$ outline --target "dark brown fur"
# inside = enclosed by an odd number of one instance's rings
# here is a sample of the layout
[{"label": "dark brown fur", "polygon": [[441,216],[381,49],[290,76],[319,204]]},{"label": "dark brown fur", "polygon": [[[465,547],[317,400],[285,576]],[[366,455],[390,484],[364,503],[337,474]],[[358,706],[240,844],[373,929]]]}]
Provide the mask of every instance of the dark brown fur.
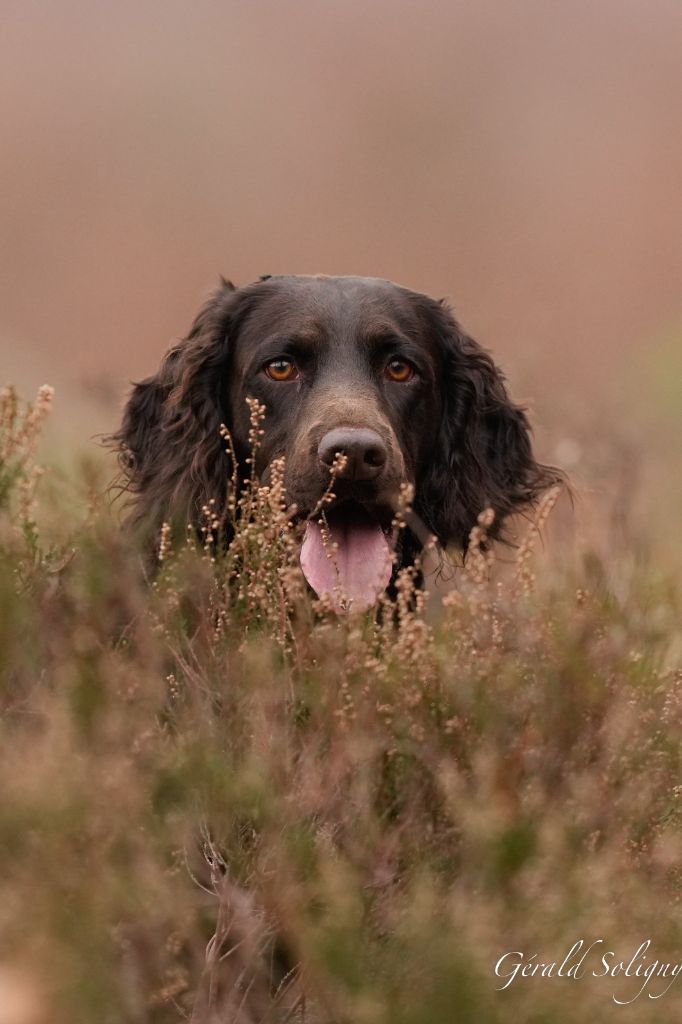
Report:
[{"label": "dark brown fur", "polygon": [[[133,520],[155,533],[164,519],[199,522],[202,507],[214,498],[216,509],[224,509],[233,469],[219,430],[224,423],[232,435],[240,473],[248,455],[249,414],[245,397],[254,396],[266,405],[265,435],[255,470],[265,480],[273,457],[286,455],[286,491],[302,517],[310,513],[327,485],[330,472],[318,456],[318,446],[325,433],[339,427],[367,427],[380,436],[387,450],[386,465],[376,480],[340,482],[340,498],[358,501],[380,521],[390,517],[401,481],[410,481],[415,487],[414,511],[442,544],[466,549],[469,534],[483,508],[493,507],[497,533],[511,513],[533,504],[544,489],[560,480],[560,474],[534,460],[526,411],[509,399],[503,377],[490,355],[462,331],[445,303],[379,279],[287,276],[267,277],[240,289],[225,281],[199,313],[187,337],[168,351],[157,374],[135,385],[113,444],[119,448],[125,488],[134,500]],[[273,382],[262,370],[268,360],[283,356],[295,362],[301,373],[297,381]],[[408,384],[387,380],[383,368],[395,356],[409,360],[417,372]],[[413,537],[402,553],[405,562],[420,548]]]}]

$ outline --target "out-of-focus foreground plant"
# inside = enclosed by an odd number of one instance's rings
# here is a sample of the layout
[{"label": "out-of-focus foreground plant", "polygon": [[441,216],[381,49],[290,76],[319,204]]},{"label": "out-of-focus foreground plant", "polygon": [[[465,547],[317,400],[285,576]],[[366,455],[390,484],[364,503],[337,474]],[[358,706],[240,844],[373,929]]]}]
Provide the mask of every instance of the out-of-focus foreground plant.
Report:
[{"label": "out-of-focus foreground plant", "polygon": [[625,958],[651,937],[650,959],[682,960],[682,776],[682,673],[676,663],[679,605],[676,593],[653,565],[631,565],[620,550],[617,587],[608,564],[592,555],[557,575],[534,562],[532,526],[505,583],[491,582],[484,512],[455,587],[428,615],[410,572],[400,579],[397,604],[376,615],[337,617],[306,594],[277,473],[268,489],[254,485],[244,495],[231,548],[178,540],[163,530],[154,572],[104,512],[73,523],[69,545],[53,542],[49,526],[63,515],[57,504],[35,526],[35,443],[52,395],[44,388],[33,406],[23,407],[12,390],[2,391],[0,438],[0,1006],[24,1000],[22,1024],[306,1021],[315,1024],[438,1024],[523,1021],[676,1020],[682,1012],[682,980],[656,1001],[664,983],[654,980],[629,1007],[613,1003],[636,996],[642,978],[516,978],[506,989],[493,969],[503,953],[517,950],[544,962],[563,958],[576,940],[599,940]]}]

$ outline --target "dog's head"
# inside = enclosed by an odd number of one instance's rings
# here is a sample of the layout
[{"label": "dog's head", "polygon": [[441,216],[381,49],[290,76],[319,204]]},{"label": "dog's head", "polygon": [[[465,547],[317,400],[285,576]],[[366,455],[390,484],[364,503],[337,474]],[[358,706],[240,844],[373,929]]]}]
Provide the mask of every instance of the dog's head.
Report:
[{"label": "dog's head", "polygon": [[[386,535],[404,482],[414,486],[414,511],[444,546],[453,542],[463,549],[482,509],[493,507],[497,531],[511,512],[531,503],[557,476],[533,458],[526,414],[508,398],[503,377],[489,355],[462,331],[444,303],[383,280],[357,277],[285,276],[264,278],[239,290],[226,281],[198,315],[187,338],[168,352],[157,375],[135,385],[117,436],[128,486],[136,498],[136,516],[157,528],[164,519],[180,516],[196,522],[202,508],[212,500],[216,509],[224,508],[232,472],[220,424],[228,426],[239,466],[245,466],[250,449],[248,396],[267,408],[255,472],[265,482],[274,459],[284,455],[286,494],[302,519],[314,514],[328,485],[336,456],[335,503],[329,511],[330,524],[351,574],[385,571]],[[322,544],[313,524],[307,529],[302,561],[314,589],[324,589]]]}]

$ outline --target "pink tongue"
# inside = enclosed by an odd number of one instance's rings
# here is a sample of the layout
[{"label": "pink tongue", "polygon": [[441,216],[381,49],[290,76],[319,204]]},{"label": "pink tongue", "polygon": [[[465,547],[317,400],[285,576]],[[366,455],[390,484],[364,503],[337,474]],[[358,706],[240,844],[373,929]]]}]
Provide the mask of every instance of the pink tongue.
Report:
[{"label": "pink tongue", "polygon": [[[308,521],[300,556],[301,567],[308,582],[319,596],[329,594],[337,611],[343,608],[342,602],[352,602],[353,610],[365,609],[373,605],[390,581],[392,570],[391,551],[380,525],[369,522],[354,521],[330,526],[329,552],[325,549],[321,529],[317,522]],[[336,554],[330,549],[333,543],[339,545]]]}]

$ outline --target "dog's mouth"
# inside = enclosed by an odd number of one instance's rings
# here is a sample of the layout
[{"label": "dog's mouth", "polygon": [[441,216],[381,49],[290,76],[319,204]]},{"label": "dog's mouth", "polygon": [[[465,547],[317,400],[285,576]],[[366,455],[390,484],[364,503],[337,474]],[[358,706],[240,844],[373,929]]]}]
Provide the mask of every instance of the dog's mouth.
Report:
[{"label": "dog's mouth", "polygon": [[390,581],[393,569],[392,547],[390,533],[391,516],[381,509],[367,507],[355,501],[334,502],[318,519],[307,520],[300,556],[301,566],[306,579],[318,596],[326,596],[337,611],[345,609],[364,610],[374,605]]}]

